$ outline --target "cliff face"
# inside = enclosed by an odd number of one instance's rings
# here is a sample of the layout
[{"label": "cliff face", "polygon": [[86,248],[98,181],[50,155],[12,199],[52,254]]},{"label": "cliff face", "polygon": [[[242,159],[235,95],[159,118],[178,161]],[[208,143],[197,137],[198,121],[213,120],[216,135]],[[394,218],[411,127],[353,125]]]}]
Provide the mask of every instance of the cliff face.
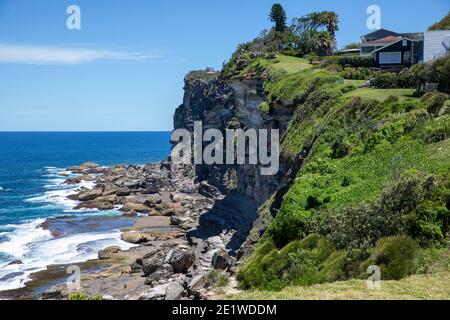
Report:
[{"label": "cliff face", "polygon": [[[195,175],[197,181],[204,181],[216,187],[224,194],[229,194],[208,212],[201,217],[197,229],[188,235],[194,239],[202,239],[204,243],[208,243],[208,239],[221,234],[227,249],[239,257],[246,255],[252,250],[252,245],[258,241],[266,226],[262,217],[257,212],[258,208],[275,193],[283,188],[287,183],[286,173],[288,169],[286,163],[280,160],[280,169],[277,175],[271,176],[261,176],[258,165],[195,165]],[[269,113],[260,112],[260,106],[265,99],[261,81],[254,80],[232,81],[225,81],[217,77],[202,79],[188,75],[185,79],[184,96],[183,104],[176,109],[174,116],[174,129],[184,128],[193,133],[194,121],[202,121],[203,131],[210,128],[219,129],[224,133],[226,129],[280,129],[280,138],[285,131],[292,115],[289,109],[281,107],[275,108]]]},{"label": "cliff face", "polygon": [[[215,77],[207,80],[186,76],[185,81],[183,104],[176,109],[174,117],[174,129],[183,128],[193,132],[194,121],[201,121],[205,130],[211,128],[218,129],[224,132],[226,128],[235,129],[280,129],[280,134],[284,132],[292,115],[288,109],[281,107],[271,111],[270,115],[260,111],[260,106],[264,100],[262,82],[257,80],[225,81]],[[285,178],[286,169],[284,164],[280,162],[280,170],[278,174],[273,176],[262,176],[257,165],[197,165],[195,169],[196,178],[200,181],[206,181],[215,186],[225,193],[231,190],[236,190],[239,194],[254,200],[259,206],[286,183]]]}]

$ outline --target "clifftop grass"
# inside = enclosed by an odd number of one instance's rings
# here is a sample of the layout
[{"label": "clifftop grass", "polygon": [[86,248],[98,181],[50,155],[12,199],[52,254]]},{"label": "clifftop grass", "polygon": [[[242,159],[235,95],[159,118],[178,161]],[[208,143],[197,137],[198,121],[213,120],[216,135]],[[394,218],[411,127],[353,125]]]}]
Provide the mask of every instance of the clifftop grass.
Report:
[{"label": "clifftop grass", "polygon": [[224,299],[237,300],[450,300],[450,292],[448,284],[450,281],[450,272],[424,275],[415,275],[399,281],[382,281],[380,290],[368,289],[366,280],[350,280],[316,285],[307,287],[301,286],[290,286],[280,291],[248,291],[235,295],[225,296]]}]

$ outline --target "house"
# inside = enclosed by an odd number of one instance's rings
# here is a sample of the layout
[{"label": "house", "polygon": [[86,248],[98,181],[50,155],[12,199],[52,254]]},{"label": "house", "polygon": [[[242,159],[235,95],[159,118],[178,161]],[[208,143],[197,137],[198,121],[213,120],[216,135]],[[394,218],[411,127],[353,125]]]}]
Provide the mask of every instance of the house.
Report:
[{"label": "house", "polygon": [[425,32],[424,37],[424,61],[427,62],[432,60],[438,57],[443,56],[449,54],[450,46],[450,30],[438,30],[434,31],[429,31]]},{"label": "house", "polygon": [[373,56],[375,60],[375,66],[382,69],[397,70],[416,64],[423,61],[423,47],[424,49],[423,33],[398,33],[384,29],[380,29],[361,37],[362,40],[360,54],[362,56]]}]

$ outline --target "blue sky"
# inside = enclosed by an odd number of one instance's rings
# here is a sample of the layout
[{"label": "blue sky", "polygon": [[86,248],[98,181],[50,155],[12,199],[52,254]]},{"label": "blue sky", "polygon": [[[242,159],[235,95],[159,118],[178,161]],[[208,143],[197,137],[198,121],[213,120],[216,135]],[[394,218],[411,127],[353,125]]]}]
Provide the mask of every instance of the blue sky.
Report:
[{"label": "blue sky", "polygon": [[[209,66],[220,68],[239,43],[252,39],[263,29],[272,27],[267,15],[274,0],[132,0],[0,0],[0,131],[136,131],[171,130],[173,110],[182,102],[183,77],[188,71]],[[444,16],[450,8],[449,0],[408,1],[404,0],[285,0],[280,2],[286,9],[289,20],[313,11],[334,10],[340,15],[341,23],[337,36],[339,46],[356,41],[366,32],[367,8],[371,3],[381,6],[382,27],[400,32],[422,32],[430,25]],[[81,30],[66,29],[67,7],[73,3],[81,8]]]}]

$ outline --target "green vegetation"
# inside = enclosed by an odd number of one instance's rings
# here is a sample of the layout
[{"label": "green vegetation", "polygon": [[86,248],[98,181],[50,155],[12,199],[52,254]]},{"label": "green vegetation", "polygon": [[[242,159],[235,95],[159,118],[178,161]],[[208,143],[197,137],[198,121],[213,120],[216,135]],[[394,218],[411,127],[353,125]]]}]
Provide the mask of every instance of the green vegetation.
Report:
[{"label": "green vegetation", "polygon": [[278,32],[283,32],[286,28],[286,13],[281,4],[276,3],[272,6],[271,11],[269,17],[271,21],[275,23],[274,29]]},{"label": "green vegetation", "polygon": [[295,57],[291,56],[288,56],[281,54],[277,56],[277,58],[278,62],[273,65],[274,68],[279,68],[289,73],[296,73],[296,72],[311,68],[311,66],[308,61],[302,58]]},{"label": "green vegetation", "polygon": [[[245,289],[255,288],[278,290],[290,285],[310,286],[315,284],[366,277],[366,268],[374,263],[381,267],[383,279],[400,279],[416,272],[418,253],[427,248],[444,246],[450,227],[449,195],[450,175],[450,139],[450,116],[445,113],[448,96],[441,93],[429,93],[420,99],[414,96],[414,89],[395,89],[353,88],[334,72],[321,69],[309,69],[293,73],[284,73],[265,83],[268,105],[281,104],[294,109],[294,115],[282,143],[282,151],[285,157],[295,159],[306,150],[308,157],[282,202],[274,220],[269,226],[254,254],[241,269],[238,275],[240,286]],[[420,269],[433,269],[427,265]]]},{"label": "green vegetation", "polygon": [[[372,265],[379,265],[383,280],[397,280],[419,273],[450,273],[449,245],[450,221],[450,102],[449,98],[450,58],[441,58],[427,64],[416,65],[397,74],[376,72],[371,69],[374,62],[371,57],[347,56],[329,56],[334,46],[334,34],[338,27],[338,16],[332,12],[318,12],[295,19],[292,25],[264,32],[257,39],[241,45],[225,65],[222,74],[223,79],[257,79],[262,80],[265,100],[260,106],[261,112],[270,113],[271,109],[281,106],[291,109],[293,115],[281,143],[282,158],[295,170],[289,187],[280,201],[268,200],[259,210],[268,227],[263,235],[250,235],[259,245],[241,268],[237,276],[241,289],[281,290],[287,286],[315,286],[312,291],[295,287],[283,290],[280,296],[294,292],[303,293],[326,290],[334,285],[313,285],[339,281],[343,284],[350,284],[356,296],[380,298],[360,291],[361,281],[341,282],[349,279],[367,279],[367,268]],[[438,92],[423,93],[430,82],[437,84]],[[416,285],[406,281],[391,285],[394,291],[404,285]],[[427,297],[419,289],[411,297]],[[357,88],[362,84],[368,82],[372,87]],[[212,273],[211,278],[215,280],[219,276]],[[260,293],[264,297],[272,294]]]},{"label": "green vegetation", "polygon": [[76,292],[78,293],[72,293],[68,296],[68,300],[76,300],[80,301],[91,300],[103,300],[102,296],[90,296],[85,293],[81,292]]},{"label": "green vegetation", "polygon": [[229,282],[229,278],[228,278],[227,274],[226,274],[220,270],[214,269],[209,272],[206,278],[206,283],[204,284],[208,287],[211,287],[222,288],[227,286]]},{"label": "green vegetation", "polygon": [[409,99],[412,100],[418,100],[414,95],[415,89],[387,89],[365,88],[361,88],[347,93],[346,92],[346,96],[359,97],[366,99],[377,100],[382,102],[392,96],[399,98],[401,100]]},{"label": "green vegetation", "polygon": [[450,10],[449,13],[440,21],[434,24],[428,28],[429,31],[438,30],[450,30]]}]

